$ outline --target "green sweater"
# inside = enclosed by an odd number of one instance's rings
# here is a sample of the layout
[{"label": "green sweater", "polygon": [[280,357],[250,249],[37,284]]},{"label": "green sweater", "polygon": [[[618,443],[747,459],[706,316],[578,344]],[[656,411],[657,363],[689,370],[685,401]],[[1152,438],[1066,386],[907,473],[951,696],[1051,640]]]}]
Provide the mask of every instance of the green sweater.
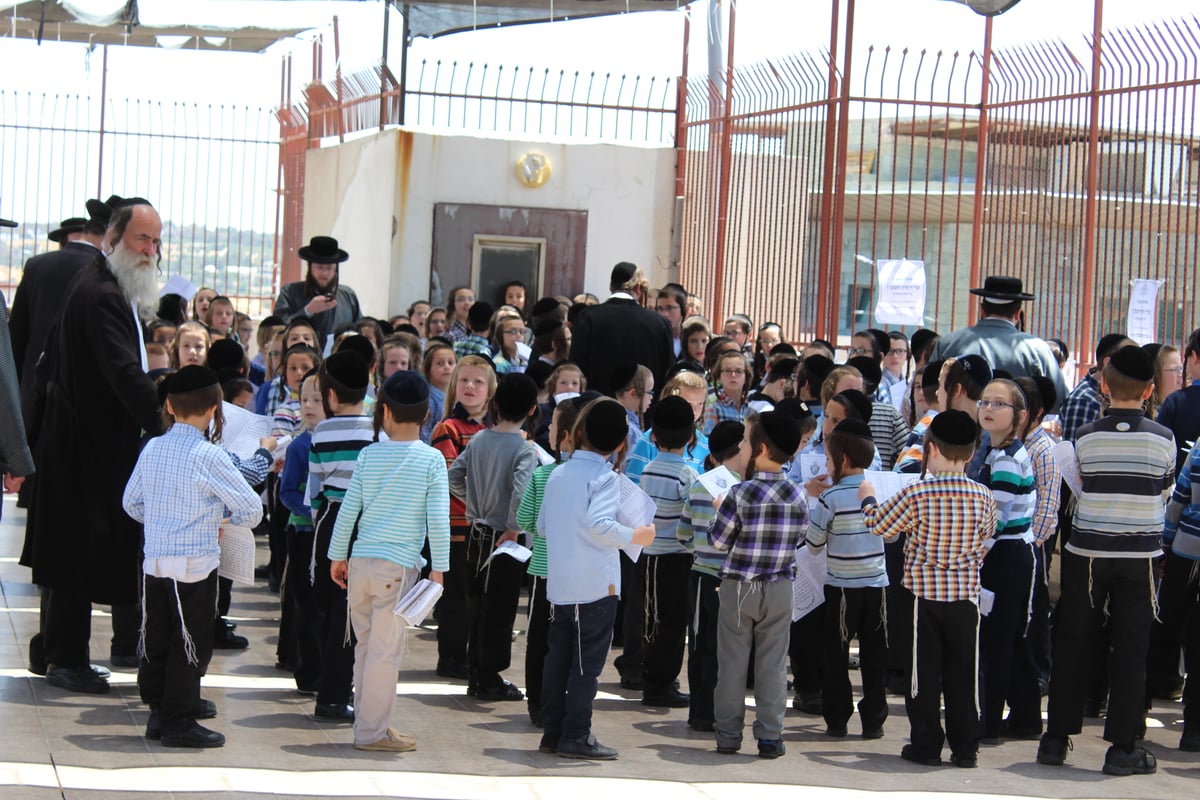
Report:
[{"label": "green sweater", "polygon": [[547,558],[546,539],[536,532],[536,525],[542,503],[545,487],[551,472],[560,465],[556,463],[539,466],[535,469],[523,495],[516,514],[516,518],[520,529],[532,537],[532,556],[529,561],[527,570],[530,575],[543,578],[547,577]]}]

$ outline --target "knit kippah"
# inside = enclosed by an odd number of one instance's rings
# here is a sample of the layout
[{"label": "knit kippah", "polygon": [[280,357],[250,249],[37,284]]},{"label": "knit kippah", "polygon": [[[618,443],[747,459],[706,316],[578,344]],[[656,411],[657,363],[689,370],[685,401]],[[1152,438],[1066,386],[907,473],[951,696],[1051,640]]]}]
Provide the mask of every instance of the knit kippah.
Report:
[{"label": "knit kippah", "polygon": [[407,370],[397,370],[384,381],[380,392],[388,401],[400,405],[416,405],[428,402],[429,394],[429,386],[421,374],[415,371]]},{"label": "knit kippah", "polygon": [[585,434],[588,442],[598,453],[610,453],[618,449],[628,434],[628,419],[625,409],[618,403],[605,400],[592,405],[587,413],[584,425]]},{"label": "knit kippah", "polygon": [[190,365],[182,368],[167,378],[167,390],[169,394],[178,394],[219,385],[219,378],[214,371],[205,366],[199,365]]},{"label": "knit kippah", "polygon": [[768,411],[759,415],[757,424],[761,426],[768,440],[779,450],[790,458],[794,455],[799,447],[803,434],[798,420],[786,413],[777,411]]},{"label": "knit kippah", "polygon": [[714,426],[708,437],[709,451],[716,457],[723,453],[737,447],[744,438],[745,431],[744,424],[735,420],[725,420]]},{"label": "knit kippah", "polygon": [[870,422],[873,410],[872,402],[863,392],[853,389],[848,389],[836,395],[833,399],[838,400],[860,419],[863,423]]},{"label": "knit kippah", "polygon": [[859,420],[853,419],[847,419],[838,423],[834,428],[833,433],[859,437],[873,442],[872,434],[869,425]]},{"label": "knit kippah", "polygon": [[975,443],[977,436],[977,426],[975,420],[965,412],[957,410],[948,410],[939,413],[933,418],[929,428],[931,434],[943,442],[953,445],[966,445]]},{"label": "knit kippah", "polygon": [[1109,362],[1117,372],[1134,380],[1148,382],[1153,380],[1154,376],[1153,360],[1142,348],[1135,346],[1126,346],[1114,352],[1111,356]]},{"label": "knit kippah", "polygon": [[684,398],[677,396],[672,396],[662,399],[655,408],[653,420],[653,430],[663,432],[685,431],[693,427],[695,423],[695,417],[691,406]]},{"label": "knit kippah", "polygon": [[328,375],[346,388],[353,390],[359,389],[363,390],[367,388],[369,380],[367,364],[359,354],[350,350],[339,350],[328,357],[323,364],[323,368]]},{"label": "knit kippah", "polygon": [[985,387],[993,378],[992,367],[983,357],[971,354],[958,358],[957,362],[962,365],[964,371],[971,382],[981,388]]}]

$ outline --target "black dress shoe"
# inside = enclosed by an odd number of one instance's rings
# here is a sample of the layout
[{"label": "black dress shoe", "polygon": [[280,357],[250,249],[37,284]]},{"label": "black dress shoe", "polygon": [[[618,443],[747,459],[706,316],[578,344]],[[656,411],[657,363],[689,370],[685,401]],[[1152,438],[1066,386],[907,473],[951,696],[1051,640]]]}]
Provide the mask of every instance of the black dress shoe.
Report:
[{"label": "black dress shoe", "polygon": [[218,631],[214,631],[214,638],[213,645],[214,649],[223,650],[237,650],[246,649],[250,643],[246,637],[236,634],[231,630],[226,628],[222,628]]},{"label": "black dress shoe", "polygon": [[183,731],[170,734],[161,734],[161,742],[164,747],[197,748],[209,748],[220,747],[225,744],[225,738],[223,734],[213,731],[193,722],[190,728]]},{"label": "black dress shoe", "polygon": [[469,678],[469,672],[467,666],[460,662],[445,660],[439,660],[436,669],[436,674],[441,677],[464,680]]},{"label": "black dress shoe", "polygon": [[139,666],[140,660],[136,654],[111,654],[109,660],[110,665],[115,668],[122,669],[135,669]]},{"label": "black dress shoe", "polygon": [[46,678],[48,684],[68,691],[92,694],[107,694],[111,690],[108,681],[89,668],[78,669],[74,668],[59,667],[51,665],[47,671]]},{"label": "black dress shoe", "polygon": [[355,717],[354,712],[354,706],[347,704],[327,704],[317,703],[314,715],[317,720],[333,722],[353,722]]},{"label": "black dress shoe", "polygon": [[259,579],[268,578],[272,573],[270,564],[264,564],[254,568],[254,577]]},{"label": "black dress shoe", "polygon": [[478,686],[475,695],[476,699],[485,702],[508,701],[519,701],[525,699],[523,693],[514,685],[506,680],[499,685],[491,686]]},{"label": "black dress shoe", "polygon": [[[161,723],[159,709],[151,708],[145,731],[145,738],[151,740],[161,740]],[[216,718],[218,710],[212,700],[201,698],[195,716],[196,720]]]},{"label": "black dress shoe", "polygon": [[665,689],[645,690],[641,701],[643,705],[653,707],[679,708],[688,707],[690,703],[690,699],[688,695],[673,687]]}]

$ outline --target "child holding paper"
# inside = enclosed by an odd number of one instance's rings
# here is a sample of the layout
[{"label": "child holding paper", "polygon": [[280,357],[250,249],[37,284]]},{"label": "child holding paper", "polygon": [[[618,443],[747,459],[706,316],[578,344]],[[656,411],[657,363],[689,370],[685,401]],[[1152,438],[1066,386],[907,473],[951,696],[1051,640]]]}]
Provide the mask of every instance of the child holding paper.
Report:
[{"label": "child holding paper", "polygon": [[[404,651],[406,627],[392,610],[418,580],[423,563],[421,547],[428,538],[432,564],[429,580],[442,584],[442,573],[449,569],[449,493],[444,460],[439,452],[419,441],[420,428],[428,413],[428,387],[419,373],[399,370],[388,378],[378,392],[374,415],[375,438],[382,429],[388,436],[387,441],[374,443],[361,450],[333,530],[330,546],[330,578],[347,592],[356,640],[354,664],[355,709],[354,736],[356,750],[402,752],[416,749],[415,739],[391,726],[396,694],[396,678]],[[356,525],[358,532],[351,551],[350,539]]]}]

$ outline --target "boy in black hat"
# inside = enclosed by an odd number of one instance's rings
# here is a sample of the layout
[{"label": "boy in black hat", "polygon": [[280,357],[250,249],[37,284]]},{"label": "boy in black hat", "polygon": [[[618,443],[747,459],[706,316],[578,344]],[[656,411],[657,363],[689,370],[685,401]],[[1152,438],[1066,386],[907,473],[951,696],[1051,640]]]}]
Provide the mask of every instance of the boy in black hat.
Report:
[{"label": "boy in black hat", "polygon": [[347,350],[333,353],[318,369],[318,382],[327,418],[313,429],[306,494],[315,524],[314,549],[310,572],[316,604],[322,614],[320,620],[304,620],[305,624],[317,626],[323,646],[314,717],[322,721],[349,722],[354,720],[353,687],[354,650],[346,628],[346,591],[330,578],[330,542],[341,504],[351,481],[359,452],[374,440],[373,418],[364,415],[364,404],[369,382],[368,366],[358,353]]},{"label": "boy in black hat", "polygon": [[537,386],[524,374],[508,374],[499,381],[493,403],[498,422],[494,428],[478,431],[451,465],[448,473],[450,493],[465,502],[466,518],[471,526],[467,542],[467,626],[468,694],[482,701],[518,701],[525,698],[520,690],[500,675],[511,663],[512,633],[522,582],[523,564],[510,557],[498,556],[488,561],[497,546],[509,541],[517,542],[521,530],[515,515],[538,460],[533,446],[521,435],[526,422],[537,410]]},{"label": "boy in black hat", "polygon": [[[979,570],[986,552],[985,541],[994,535],[998,518],[992,492],[964,475],[975,450],[977,428],[974,419],[963,411],[949,410],[938,414],[930,424],[925,446],[926,477],[877,505],[872,484],[865,480],[857,490],[867,530],[888,540],[904,534],[904,583],[912,609],[894,609],[893,614],[910,614],[913,621],[910,686],[906,701],[911,743],[902,747],[901,758],[929,766],[940,766],[943,741],[949,740],[952,763],[960,767],[975,767],[979,735],[978,672]],[[945,733],[941,725],[941,698],[944,694],[946,713]]]},{"label": "boy in black hat", "polygon": [[746,481],[737,484],[720,503],[708,537],[712,547],[728,553],[719,573],[721,578],[718,630],[718,679],[714,695],[715,735],[718,752],[730,754],[740,750],[743,734],[748,664],[753,646],[756,719],[753,728],[760,758],[776,758],[786,753],[781,734],[787,705],[787,660],[792,608],[792,581],[795,575],[795,550],[804,545],[809,520],[803,487],[785,478],[782,466],[794,457],[802,438],[800,423],[786,412],[769,411],[746,423],[746,436],[751,452]]},{"label": "boy in black hat", "polygon": [[165,747],[222,747],[225,737],[195,722],[201,710],[200,679],[212,655],[212,616],[216,599],[220,525],[227,508],[231,524],[250,527],[262,518],[261,502],[222,449],[208,440],[211,426],[218,441],[222,427],[220,386],[216,374],[204,366],[187,366],[167,379],[166,409],[175,422],[165,434],[147,442],[125,488],[122,504],[127,514],[144,525],[143,606],[138,682],[142,700],[152,709],[146,738],[160,738]]},{"label": "boy in black hat", "polygon": [[655,502],[655,541],[646,548],[636,565],[641,574],[646,597],[642,648],[644,676],[642,705],[664,707],[688,707],[688,696],[674,687],[682,667],[688,616],[688,580],[693,558],[677,534],[681,513],[690,488],[698,477],[698,472],[684,461],[685,450],[695,439],[695,416],[689,403],[678,395],[664,398],[657,406],[651,432],[659,453],[642,472],[639,485]]},{"label": "boy in black hat", "polygon": [[1110,628],[1109,667],[1111,682],[1104,738],[1112,743],[1106,754],[1103,772],[1112,775],[1149,774],[1156,771],[1156,757],[1135,742],[1144,732],[1144,698],[1146,661],[1151,625],[1155,617],[1153,558],[1161,555],[1164,506],[1173,482],[1176,450],[1171,430],[1144,417],[1142,403],[1153,393],[1154,362],[1140,347],[1128,346],[1114,351],[1101,373],[1100,390],[1111,399],[1107,415],[1077,429],[1076,452],[1082,486],[1069,540],[1064,545],[1062,559],[1062,595],[1056,610],[1047,728],[1036,755],[1040,764],[1062,765],[1069,746],[1069,735],[1080,733],[1087,682],[1084,678],[1095,638],[1107,619]]}]

